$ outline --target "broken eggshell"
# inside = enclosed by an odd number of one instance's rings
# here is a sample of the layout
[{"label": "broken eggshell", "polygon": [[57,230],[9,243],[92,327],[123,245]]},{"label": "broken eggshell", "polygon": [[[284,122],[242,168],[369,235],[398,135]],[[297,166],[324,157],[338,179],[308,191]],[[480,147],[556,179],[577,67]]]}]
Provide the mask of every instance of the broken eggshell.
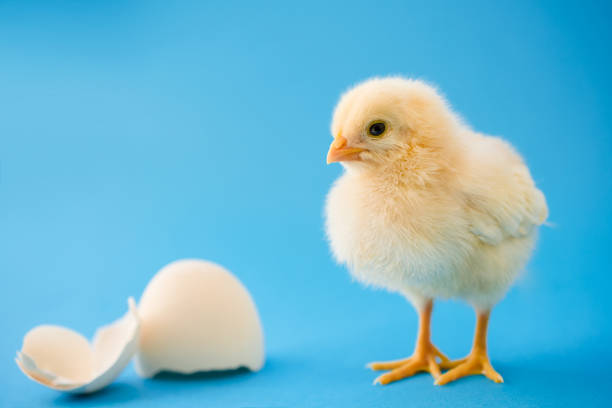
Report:
[{"label": "broken eggshell", "polygon": [[49,325],[38,326],[29,331],[24,338],[22,349],[17,354],[16,362],[20,369],[31,379],[53,389],[74,393],[88,393],[96,391],[111,383],[127,365],[136,351],[138,340],[139,322],[134,301],[131,297],[128,301],[128,311],[123,317],[108,325],[98,329],[91,344],[80,334],[70,329],[59,326]]},{"label": "broken eggshell", "polygon": [[162,371],[169,371],[187,374],[203,371],[236,369],[242,366],[257,372],[264,364],[263,332],[256,307],[249,293],[239,280],[221,266],[203,260],[180,260],[167,265],[156,274],[146,288],[139,303],[138,310],[141,321],[141,331],[135,367],[138,374],[147,379]]}]

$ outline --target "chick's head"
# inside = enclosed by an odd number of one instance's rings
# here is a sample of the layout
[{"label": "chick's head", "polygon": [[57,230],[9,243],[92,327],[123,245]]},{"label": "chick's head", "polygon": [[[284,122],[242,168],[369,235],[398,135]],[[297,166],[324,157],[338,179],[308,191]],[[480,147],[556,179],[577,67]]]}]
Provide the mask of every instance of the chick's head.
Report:
[{"label": "chick's head", "polygon": [[339,162],[351,170],[372,170],[398,160],[409,161],[414,155],[440,153],[451,143],[450,139],[459,125],[459,120],[448,107],[444,99],[430,86],[421,81],[406,79],[399,77],[372,78],[347,91],[341,98],[334,112],[331,130],[334,140],[330,147],[327,158],[328,163]]}]

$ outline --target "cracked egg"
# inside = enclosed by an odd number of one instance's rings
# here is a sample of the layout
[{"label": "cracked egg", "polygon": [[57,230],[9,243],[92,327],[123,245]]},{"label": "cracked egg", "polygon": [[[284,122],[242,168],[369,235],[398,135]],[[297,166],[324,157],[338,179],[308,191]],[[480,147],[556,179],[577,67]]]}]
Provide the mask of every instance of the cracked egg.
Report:
[{"label": "cracked egg", "polygon": [[53,389],[74,393],[87,393],[96,391],[111,383],[127,365],[136,351],[139,328],[139,322],[134,301],[130,298],[128,302],[128,311],[123,317],[112,323],[97,330],[91,343],[83,336],[75,331],[61,326],[43,325],[33,328],[25,335],[21,351],[17,352],[16,362],[25,375],[39,383]]},{"label": "cracked egg", "polygon": [[248,291],[236,277],[219,265],[201,260],[178,260],[162,268],[148,284],[139,302],[138,310],[141,321],[140,339],[136,359],[136,371],[143,377],[151,377],[162,371],[168,371],[189,374],[202,371],[229,370],[244,367],[256,372],[264,365],[264,344],[262,327],[256,307]]}]

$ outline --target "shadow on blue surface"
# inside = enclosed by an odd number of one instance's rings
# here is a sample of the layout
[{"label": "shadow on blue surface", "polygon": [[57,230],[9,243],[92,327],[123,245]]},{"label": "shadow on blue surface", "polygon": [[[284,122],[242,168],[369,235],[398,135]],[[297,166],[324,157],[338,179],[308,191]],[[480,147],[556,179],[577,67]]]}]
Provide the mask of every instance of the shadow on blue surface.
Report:
[{"label": "shadow on blue surface", "polygon": [[111,404],[130,401],[139,398],[141,394],[135,386],[126,383],[116,382],[97,392],[90,394],[61,394],[54,400],[54,405],[72,405],[76,406],[81,405],[85,405],[89,406],[96,405],[102,406],[106,404]]},{"label": "shadow on blue surface", "polygon": [[183,374],[166,371],[161,372],[151,379],[143,380],[140,382],[144,386],[122,382],[116,382],[105,388],[97,392],[90,394],[61,394],[54,400],[54,405],[72,405],[103,406],[109,404],[123,403],[155,394],[157,390],[165,384],[178,383],[173,385],[175,392],[181,388],[175,388],[180,382],[189,389],[191,384],[198,383],[212,385],[221,381],[232,381],[241,376],[245,376],[252,373],[246,368],[239,368],[231,370],[223,370],[204,372],[199,372],[192,374]]},{"label": "shadow on blue surface", "polygon": [[188,382],[201,381],[212,381],[225,379],[229,377],[233,377],[252,373],[247,368],[241,367],[241,368],[229,370],[219,370],[215,371],[199,372],[191,374],[184,374],[166,371],[161,372],[153,377],[153,381],[165,381],[169,382],[178,381]]}]

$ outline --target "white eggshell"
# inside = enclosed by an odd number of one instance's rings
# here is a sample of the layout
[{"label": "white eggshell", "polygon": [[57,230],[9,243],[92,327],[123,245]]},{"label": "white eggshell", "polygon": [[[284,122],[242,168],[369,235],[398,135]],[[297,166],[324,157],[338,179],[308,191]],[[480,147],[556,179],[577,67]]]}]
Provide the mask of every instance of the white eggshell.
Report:
[{"label": "white eggshell", "polygon": [[35,327],[26,334],[21,351],[17,353],[16,361],[21,370],[31,379],[53,389],[74,393],[89,393],[100,389],[112,382],[127,365],[134,354],[138,343],[139,322],[134,301],[130,298],[128,302],[129,310],[123,317],[112,323],[97,330],[91,345],[82,335],[70,329],[59,326],[43,325]]},{"label": "white eggshell", "polygon": [[161,371],[170,371],[188,374],[200,371],[225,370],[245,367],[253,371],[259,370],[264,364],[263,332],[256,307],[248,291],[236,277],[219,265],[201,260],[179,260],[166,266],[155,275],[146,288],[137,309],[141,320],[141,333],[136,362],[136,370],[142,377],[151,377]]}]

